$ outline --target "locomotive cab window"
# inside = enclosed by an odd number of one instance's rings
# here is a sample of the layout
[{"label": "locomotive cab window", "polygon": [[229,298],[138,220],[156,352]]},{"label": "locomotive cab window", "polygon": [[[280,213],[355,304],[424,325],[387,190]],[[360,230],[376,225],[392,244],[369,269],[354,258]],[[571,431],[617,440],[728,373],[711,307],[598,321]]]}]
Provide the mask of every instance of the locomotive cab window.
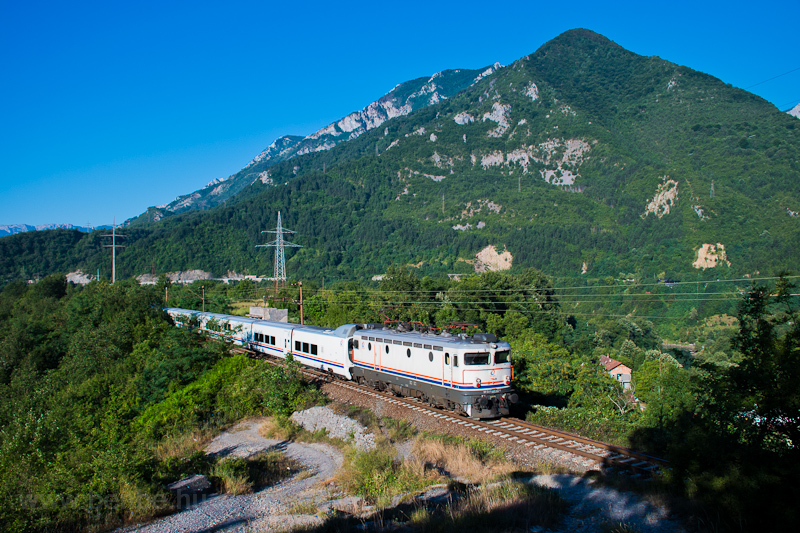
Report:
[{"label": "locomotive cab window", "polygon": [[485,365],[489,364],[489,353],[464,353],[464,365]]},{"label": "locomotive cab window", "polygon": [[495,364],[499,364],[508,363],[509,361],[509,351],[499,351],[495,353]]}]

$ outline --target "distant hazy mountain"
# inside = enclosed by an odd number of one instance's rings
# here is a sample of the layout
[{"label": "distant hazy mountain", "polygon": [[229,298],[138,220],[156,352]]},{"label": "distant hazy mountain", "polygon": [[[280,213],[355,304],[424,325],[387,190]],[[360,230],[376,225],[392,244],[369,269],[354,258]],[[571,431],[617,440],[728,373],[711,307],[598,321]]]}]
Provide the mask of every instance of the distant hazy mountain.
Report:
[{"label": "distant hazy mountain", "polygon": [[800,118],[800,103],[798,103],[795,107],[788,111],[789,114],[797,118]]},{"label": "distant hazy mountain", "polygon": [[75,226],[71,224],[49,224],[39,225],[17,224],[13,224],[11,225],[0,225],[0,237],[30,231],[36,231],[58,229],[75,229],[82,232],[90,232],[96,229],[110,228],[110,226],[87,227],[79,226]]},{"label": "distant hazy mountain", "polygon": [[[311,153],[329,150],[341,143],[353,139],[393,118],[406,115],[418,109],[444,101],[496,71],[503,66],[497,63],[484,68],[474,70],[466,69],[446,70],[438,73],[399,84],[388,93],[362,110],[354,112],[306,137],[289,135],[278,138],[252,160],[243,170],[227,178],[218,178],[193,193],[177,197],[174,201],[150,209],[139,217],[129,220],[124,224],[154,222],[166,216],[193,210],[210,208],[225,202],[256,181],[268,184],[272,183],[269,172],[264,168],[295,157]],[[259,170],[253,169],[258,164]]]}]

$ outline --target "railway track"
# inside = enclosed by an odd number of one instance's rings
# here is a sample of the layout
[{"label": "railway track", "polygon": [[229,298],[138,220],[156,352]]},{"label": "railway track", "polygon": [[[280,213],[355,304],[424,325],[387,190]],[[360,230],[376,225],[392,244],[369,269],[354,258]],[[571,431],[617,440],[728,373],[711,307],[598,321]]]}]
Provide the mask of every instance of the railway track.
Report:
[{"label": "railway track", "polygon": [[[541,450],[546,448],[573,455],[594,463],[603,470],[614,469],[631,472],[639,475],[648,476],[668,465],[667,461],[623,447],[586,438],[578,435],[533,424],[523,420],[509,417],[492,420],[480,420],[467,418],[421,402],[416,399],[396,396],[388,392],[381,392],[360,384],[337,379],[325,372],[303,367],[301,372],[314,381],[327,383],[365,396],[408,409],[417,413],[481,434],[503,439],[511,445]],[[242,348],[236,348],[235,351],[280,365],[280,360],[271,359]]]}]

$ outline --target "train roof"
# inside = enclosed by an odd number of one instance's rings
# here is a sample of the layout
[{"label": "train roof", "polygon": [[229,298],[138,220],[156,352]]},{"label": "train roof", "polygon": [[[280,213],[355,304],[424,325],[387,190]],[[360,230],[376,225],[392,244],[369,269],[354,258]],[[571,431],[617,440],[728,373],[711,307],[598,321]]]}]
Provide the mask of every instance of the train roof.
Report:
[{"label": "train roof", "polygon": [[299,331],[305,331],[345,338],[352,336],[357,327],[355,324],[346,324],[334,329],[308,325],[303,325],[295,323],[270,321],[257,318],[246,317],[178,308],[169,308],[164,308],[168,313],[177,315],[200,316],[225,322],[231,322],[241,324],[250,324],[254,327],[261,326]]},{"label": "train roof", "polygon": [[477,334],[473,336],[469,336],[462,334],[454,334],[444,333],[440,334],[432,333],[424,333],[415,331],[407,332],[403,332],[384,327],[385,328],[371,328],[359,329],[355,334],[362,338],[376,341],[385,339],[393,342],[396,341],[414,342],[426,344],[449,345],[463,344],[476,345],[485,345],[494,344],[500,347],[508,346],[508,343],[504,341],[498,341],[494,335],[488,334]]}]

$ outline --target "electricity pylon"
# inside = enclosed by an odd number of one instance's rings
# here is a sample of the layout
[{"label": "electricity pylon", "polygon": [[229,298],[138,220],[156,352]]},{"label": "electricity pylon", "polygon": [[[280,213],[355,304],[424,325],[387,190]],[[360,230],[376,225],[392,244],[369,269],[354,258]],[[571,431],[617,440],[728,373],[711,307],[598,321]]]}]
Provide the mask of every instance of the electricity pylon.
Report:
[{"label": "electricity pylon", "polygon": [[287,279],[286,272],[284,247],[303,247],[300,245],[285,241],[283,237],[284,233],[296,233],[293,231],[282,228],[281,213],[278,211],[277,226],[275,230],[265,230],[260,233],[276,233],[276,239],[269,243],[255,246],[258,247],[275,247],[275,261],[274,274],[273,278],[267,278],[275,281],[277,291],[279,282],[285,287]]}]

